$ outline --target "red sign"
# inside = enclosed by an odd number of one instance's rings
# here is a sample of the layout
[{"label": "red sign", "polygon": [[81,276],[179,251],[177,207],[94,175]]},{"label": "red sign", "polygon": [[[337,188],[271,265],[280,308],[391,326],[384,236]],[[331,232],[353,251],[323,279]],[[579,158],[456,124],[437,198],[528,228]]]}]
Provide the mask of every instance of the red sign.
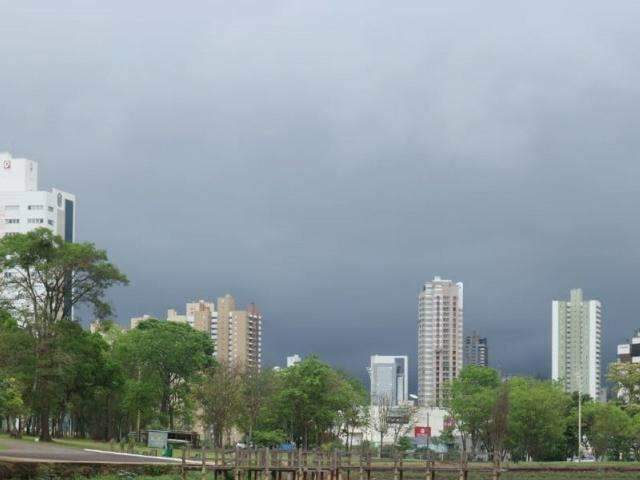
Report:
[{"label": "red sign", "polygon": [[417,437],[430,437],[431,435],[431,427],[429,426],[418,426],[414,427],[414,436]]}]

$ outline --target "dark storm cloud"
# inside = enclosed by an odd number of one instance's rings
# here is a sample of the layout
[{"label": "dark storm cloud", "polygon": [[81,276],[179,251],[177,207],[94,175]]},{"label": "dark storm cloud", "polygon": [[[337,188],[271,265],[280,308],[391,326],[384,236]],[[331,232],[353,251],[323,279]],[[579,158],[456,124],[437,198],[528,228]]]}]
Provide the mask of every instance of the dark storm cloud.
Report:
[{"label": "dark storm cloud", "polygon": [[186,300],[232,293],[242,302],[256,301],[265,311],[265,356],[268,363],[282,363],[285,354],[314,352],[361,375],[371,353],[409,353],[415,367],[416,297],[422,283],[437,274],[465,282],[465,327],[489,336],[492,362],[508,372],[549,373],[550,303],[578,285],[605,304],[605,355],[611,359],[615,345],[639,325],[636,280],[640,259],[638,221],[638,109],[640,105],[639,4],[633,1],[503,2],[260,2],[57,2],[55,8],[44,2],[0,2],[2,38],[0,45],[0,149],[41,161],[42,183],[67,189],[79,195],[79,237],[104,246],[133,282],[112,295],[121,323],[140,313],[162,314],[167,307],[182,307]]}]

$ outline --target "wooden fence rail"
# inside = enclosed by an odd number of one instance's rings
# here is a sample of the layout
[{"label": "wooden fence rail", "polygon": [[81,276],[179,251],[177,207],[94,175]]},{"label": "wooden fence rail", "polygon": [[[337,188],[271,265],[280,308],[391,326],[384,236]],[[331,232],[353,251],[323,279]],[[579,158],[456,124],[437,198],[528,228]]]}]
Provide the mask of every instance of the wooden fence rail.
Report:
[{"label": "wooden fence rail", "polygon": [[183,454],[181,469],[184,479],[188,470],[201,469],[203,479],[225,480],[231,477],[235,480],[372,480],[372,477],[382,476],[387,480],[404,480],[405,474],[409,473],[425,480],[438,480],[442,473],[455,474],[459,480],[467,480],[470,472],[483,473],[493,480],[499,480],[504,470],[498,467],[470,466],[466,463],[454,464],[438,464],[430,460],[406,462],[401,455],[391,459],[373,459],[370,453],[359,454],[355,463],[352,453],[335,451],[328,452],[317,449],[313,451],[256,449],[214,450],[208,453],[203,447],[201,454],[201,465],[196,465],[187,461]]}]

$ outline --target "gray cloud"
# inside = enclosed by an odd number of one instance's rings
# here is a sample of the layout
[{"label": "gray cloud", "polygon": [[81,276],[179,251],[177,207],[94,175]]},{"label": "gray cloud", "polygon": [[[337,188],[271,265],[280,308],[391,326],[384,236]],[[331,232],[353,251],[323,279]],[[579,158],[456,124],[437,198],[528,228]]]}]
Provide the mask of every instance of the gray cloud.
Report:
[{"label": "gray cloud", "polygon": [[171,2],[67,2],[52,9],[39,2],[0,2],[3,40],[0,44],[0,149],[41,161],[42,183],[74,191],[79,197],[79,236],[105,247],[131,278],[132,286],[112,293],[121,323],[136,313],[160,313],[189,299],[234,293],[241,302],[256,301],[265,312],[265,356],[268,363],[282,363],[284,354],[315,352],[361,375],[371,353],[408,353],[415,365],[416,296],[422,282],[437,274],[465,282],[466,327],[490,336],[492,362],[508,372],[549,373],[550,301],[578,285],[605,304],[605,355],[612,358],[616,344],[638,326],[635,279],[640,257],[636,212],[639,176],[637,123],[640,100],[637,21],[640,4],[629,0],[612,5],[594,1],[544,2],[405,2],[395,6],[383,1],[325,2],[190,2],[189,7]]}]

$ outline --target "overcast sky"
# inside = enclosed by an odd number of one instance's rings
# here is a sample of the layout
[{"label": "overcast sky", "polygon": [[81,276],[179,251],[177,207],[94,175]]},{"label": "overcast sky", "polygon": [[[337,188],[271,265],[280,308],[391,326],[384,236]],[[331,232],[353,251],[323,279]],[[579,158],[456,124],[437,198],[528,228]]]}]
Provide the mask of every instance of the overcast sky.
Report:
[{"label": "overcast sky", "polygon": [[465,283],[465,332],[476,330],[489,338],[491,363],[509,373],[550,374],[551,299],[566,297],[571,287],[583,287],[586,296],[603,301],[605,359],[613,359],[616,345],[640,326],[639,122],[640,92],[640,1],[594,1],[284,1],[0,1],[0,150],[40,162],[41,188],[62,188],[78,195],[78,237],[107,249],[113,261],[130,276],[131,285],[110,294],[121,324],[143,312],[162,316],[169,307],[183,308],[187,300],[233,294],[242,305],[254,300],[264,313],[264,356],[267,364],[282,364],[287,353],[316,354],[361,376],[371,354],[408,354],[415,374],[417,295],[423,283],[436,275]]}]

